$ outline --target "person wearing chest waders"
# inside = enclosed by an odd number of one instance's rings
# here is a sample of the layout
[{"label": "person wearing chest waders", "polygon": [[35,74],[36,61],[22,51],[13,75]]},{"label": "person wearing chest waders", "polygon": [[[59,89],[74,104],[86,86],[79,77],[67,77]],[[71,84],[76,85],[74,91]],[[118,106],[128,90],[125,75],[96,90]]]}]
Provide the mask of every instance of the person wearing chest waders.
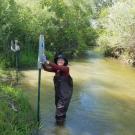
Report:
[{"label": "person wearing chest waders", "polygon": [[61,55],[57,55],[54,59],[54,63],[50,62],[51,61],[46,60],[46,57],[43,57],[41,61],[42,61],[42,65],[45,71],[52,72],[56,73],[55,74],[53,81],[54,81],[55,93],[55,97],[56,113],[55,117],[56,119],[56,124],[59,125],[63,125],[65,121],[66,117],[66,113],[68,109],[70,101],[72,96],[73,88],[73,84],[72,77],[71,77],[69,72],[68,61],[64,56],[65,55],[59,54]]}]

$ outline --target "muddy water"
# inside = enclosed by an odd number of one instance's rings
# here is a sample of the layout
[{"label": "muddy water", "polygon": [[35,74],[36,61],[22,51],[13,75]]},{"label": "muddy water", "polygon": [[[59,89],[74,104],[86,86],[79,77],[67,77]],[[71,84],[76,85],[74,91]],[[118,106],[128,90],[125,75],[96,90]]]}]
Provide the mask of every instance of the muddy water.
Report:
[{"label": "muddy water", "polygon": [[[102,58],[89,58],[91,59],[75,61],[70,63],[71,74],[74,80],[74,91],[72,99],[67,115],[67,119],[66,123],[64,127],[57,127],[55,124],[54,114],[55,116],[54,96],[53,81],[52,83],[53,74],[42,71],[41,97],[41,126],[39,134],[44,135],[135,135],[135,69],[122,64],[115,60],[106,59]],[[35,70],[30,70],[28,71],[23,71],[24,77],[21,83],[26,95],[28,97],[31,104],[34,109],[36,109],[37,95],[37,84],[38,72]]]}]

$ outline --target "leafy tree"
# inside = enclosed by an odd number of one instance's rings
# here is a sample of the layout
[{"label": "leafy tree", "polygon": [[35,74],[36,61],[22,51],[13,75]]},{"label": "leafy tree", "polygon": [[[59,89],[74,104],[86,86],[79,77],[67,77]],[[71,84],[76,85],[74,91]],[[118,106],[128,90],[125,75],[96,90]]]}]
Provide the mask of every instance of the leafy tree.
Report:
[{"label": "leafy tree", "polygon": [[[0,6],[0,11],[1,25],[0,32],[1,30],[0,41],[1,53],[3,58],[9,66],[13,63],[9,56],[11,55],[10,46],[10,41],[16,38],[18,39],[21,47],[21,60],[22,66],[36,65],[37,54],[38,46],[38,38],[40,33],[44,33],[46,41],[46,48],[50,57],[56,52],[59,51],[64,51],[68,56],[73,57],[90,48],[96,45],[96,41],[97,35],[96,31],[93,28],[91,24],[91,19],[93,18],[93,14],[92,9],[90,3],[88,5],[88,1],[84,0],[54,0],[32,0],[28,1],[24,0],[5,0],[4,2],[0,0],[2,4]],[[52,55],[49,54],[52,53]]]},{"label": "leafy tree", "polygon": [[127,1],[123,1],[117,2],[111,7],[106,10],[104,10],[101,12],[101,16],[100,21],[104,30],[104,31],[100,37],[99,39],[99,43],[102,44],[110,46],[121,46],[125,47],[129,46],[134,45],[134,41],[135,31],[134,32],[135,24],[134,26],[135,20],[135,2],[132,0],[125,0]]}]

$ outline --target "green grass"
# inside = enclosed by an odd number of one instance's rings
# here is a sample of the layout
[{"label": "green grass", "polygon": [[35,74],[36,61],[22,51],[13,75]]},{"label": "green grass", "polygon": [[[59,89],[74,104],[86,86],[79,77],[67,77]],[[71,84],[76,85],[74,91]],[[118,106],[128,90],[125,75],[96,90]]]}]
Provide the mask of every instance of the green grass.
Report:
[{"label": "green grass", "polygon": [[36,128],[36,122],[34,114],[28,101],[24,96],[21,90],[19,89],[12,88],[8,86],[4,86],[0,85],[0,134],[3,135],[29,135],[31,134],[33,129]]}]

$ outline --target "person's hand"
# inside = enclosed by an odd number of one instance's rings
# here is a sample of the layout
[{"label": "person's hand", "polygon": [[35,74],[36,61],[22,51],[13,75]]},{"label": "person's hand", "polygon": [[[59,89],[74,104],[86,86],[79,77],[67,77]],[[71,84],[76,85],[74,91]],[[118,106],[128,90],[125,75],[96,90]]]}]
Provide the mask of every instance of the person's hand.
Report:
[{"label": "person's hand", "polygon": [[43,64],[47,62],[47,60],[46,56],[41,56],[40,61],[41,64]]}]

